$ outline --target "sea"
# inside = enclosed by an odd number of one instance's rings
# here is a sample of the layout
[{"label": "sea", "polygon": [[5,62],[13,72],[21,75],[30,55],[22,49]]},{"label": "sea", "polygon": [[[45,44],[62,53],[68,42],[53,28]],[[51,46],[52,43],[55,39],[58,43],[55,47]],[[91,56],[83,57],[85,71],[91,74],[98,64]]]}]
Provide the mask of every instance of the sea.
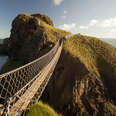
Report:
[{"label": "sea", "polygon": [[102,38],[101,40],[112,45],[112,46],[116,47],[116,39],[108,39],[110,38],[106,39]]},{"label": "sea", "polygon": [[[0,70],[1,68],[4,64],[5,64],[8,59],[8,56],[5,56],[1,55],[0,58]],[[4,43],[3,42],[3,39],[0,39],[0,44]]]},{"label": "sea", "polygon": [[2,44],[3,43],[3,39],[0,39],[0,44]]}]

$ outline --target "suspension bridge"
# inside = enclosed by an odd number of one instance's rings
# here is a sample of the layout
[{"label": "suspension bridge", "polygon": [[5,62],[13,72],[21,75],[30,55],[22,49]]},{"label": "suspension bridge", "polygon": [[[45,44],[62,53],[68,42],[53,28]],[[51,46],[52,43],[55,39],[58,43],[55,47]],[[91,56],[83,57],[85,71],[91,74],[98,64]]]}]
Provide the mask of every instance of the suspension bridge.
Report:
[{"label": "suspension bridge", "polygon": [[19,68],[9,72],[2,75],[0,75],[0,115],[3,116],[20,116],[25,109],[31,104],[36,103],[40,98],[45,88],[48,83],[58,61],[62,50],[63,38],[56,43],[56,44],[48,53],[41,57]]}]

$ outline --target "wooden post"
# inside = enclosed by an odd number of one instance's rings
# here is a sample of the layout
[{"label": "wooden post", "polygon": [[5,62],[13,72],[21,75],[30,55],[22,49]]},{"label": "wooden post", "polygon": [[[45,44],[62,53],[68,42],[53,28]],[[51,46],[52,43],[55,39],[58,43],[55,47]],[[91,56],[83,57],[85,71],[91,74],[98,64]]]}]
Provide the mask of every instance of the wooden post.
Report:
[{"label": "wooden post", "polygon": [[40,18],[39,20],[39,27],[40,25]]}]

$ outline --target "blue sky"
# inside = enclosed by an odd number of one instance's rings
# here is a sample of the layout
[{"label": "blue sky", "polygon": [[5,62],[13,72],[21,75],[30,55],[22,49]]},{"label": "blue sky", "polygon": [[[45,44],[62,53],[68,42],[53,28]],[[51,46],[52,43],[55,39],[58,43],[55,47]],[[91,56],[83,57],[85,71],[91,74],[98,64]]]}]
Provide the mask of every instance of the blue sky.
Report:
[{"label": "blue sky", "polygon": [[6,37],[10,35],[11,24],[13,19],[19,14],[22,13],[38,13],[47,14],[53,20],[56,27],[70,31],[73,33],[80,33],[92,36],[94,36],[102,38],[116,38],[116,8],[115,3],[116,5],[116,0],[1,0],[0,3],[0,38],[2,38]]}]

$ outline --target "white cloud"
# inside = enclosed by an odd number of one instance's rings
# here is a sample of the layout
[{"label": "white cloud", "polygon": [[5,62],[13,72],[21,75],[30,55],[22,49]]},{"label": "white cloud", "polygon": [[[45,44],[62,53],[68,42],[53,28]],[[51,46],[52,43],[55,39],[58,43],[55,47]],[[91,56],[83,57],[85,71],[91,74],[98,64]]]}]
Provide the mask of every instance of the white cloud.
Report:
[{"label": "white cloud", "polygon": [[95,36],[101,38],[116,38],[116,17],[111,17],[113,18],[109,18],[100,20],[96,19],[93,19],[89,21],[88,22],[87,24],[83,25],[79,24],[81,25],[77,25],[76,23],[68,24],[64,24],[59,26],[60,29],[61,27],[61,29],[69,31],[73,33],[80,33],[92,36]]},{"label": "white cloud", "polygon": [[98,22],[99,21],[94,19],[90,21],[89,26],[93,26],[97,24]]},{"label": "white cloud", "polygon": [[116,29],[112,29],[111,28],[110,33],[115,33],[116,31]]},{"label": "white cloud", "polygon": [[116,17],[114,17],[112,18],[106,19],[100,22],[100,24],[98,26],[105,28],[108,27],[116,27]]},{"label": "white cloud", "polygon": [[76,24],[74,23],[70,24],[64,24],[59,26],[59,28],[65,30],[73,32],[71,31],[73,30],[76,28]]},{"label": "white cloud", "polygon": [[112,17],[112,18],[101,20],[95,20],[95,19],[88,21],[90,22],[86,25],[84,25],[80,26],[80,29],[87,29],[91,27],[95,27],[99,28],[97,27],[102,28],[112,28],[116,27],[116,17]]},{"label": "white cloud", "polygon": [[65,9],[64,12],[64,14],[67,14],[68,13]]},{"label": "white cloud", "polygon": [[88,29],[90,27],[86,26],[79,26],[80,29]]},{"label": "white cloud", "polygon": [[82,25],[78,27],[81,29],[88,29],[90,27],[97,25],[99,21],[94,19],[90,20],[91,21],[87,24],[89,25]]},{"label": "white cloud", "polygon": [[10,32],[9,31],[5,33],[3,31],[2,35],[0,32],[0,39],[6,38],[10,36]]},{"label": "white cloud", "polygon": [[60,17],[63,19],[66,19],[67,16],[65,15],[68,13],[65,9],[63,13],[64,13],[64,15]]},{"label": "white cloud", "polygon": [[65,0],[52,0],[55,5],[59,5]]},{"label": "white cloud", "polygon": [[63,19],[66,19],[66,16],[65,15],[60,17]]}]

